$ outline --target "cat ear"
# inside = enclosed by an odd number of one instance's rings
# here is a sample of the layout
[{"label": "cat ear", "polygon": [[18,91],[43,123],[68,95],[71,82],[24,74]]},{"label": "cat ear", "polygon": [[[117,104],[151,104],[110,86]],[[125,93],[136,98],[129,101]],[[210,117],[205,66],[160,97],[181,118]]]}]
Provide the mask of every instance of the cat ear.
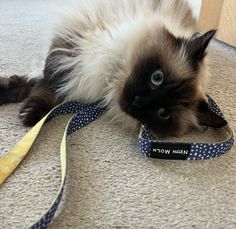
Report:
[{"label": "cat ear", "polygon": [[191,64],[193,65],[197,65],[199,61],[200,61],[204,58],[206,54],[205,52],[211,40],[214,36],[216,32],[216,30],[212,30],[200,36],[197,36],[197,34],[194,35],[187,45],[187,52],[189,56]]},{"label": "cat ear", "polygon": [[198,108],[198,116],[197,114],[198,121],[200,125],[208,126],[216,128],[220,128],[226,125],[227,125],[227,121],[220,116],[215,113],[210,109],[208,104],[205,101],[201,103]]}]

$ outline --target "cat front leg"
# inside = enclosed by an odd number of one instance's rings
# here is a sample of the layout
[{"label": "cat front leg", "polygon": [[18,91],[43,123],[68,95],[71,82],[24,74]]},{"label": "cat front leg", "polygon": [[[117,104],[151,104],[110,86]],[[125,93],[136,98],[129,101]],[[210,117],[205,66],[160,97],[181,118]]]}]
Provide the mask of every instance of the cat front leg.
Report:
[{"label": "cat front leg", "polygon": [[52,109],[61,102],[62,102],[62,100],[56,96],[55,88],[54,90],[51,86],[50,88],[50,83],[44,78],[37,83],[31,91],[29,95],[23,103],[19,113],[19,117],[22,122],[24,125],[29,127],[35,125],[42,118]]},{"label": "cat front leg", "polygon": [[17,103],[21,102],[27,97],[34,86],[36,82],[35,80],[27,80],[27,77],[25,76],[20,76],[14,75],[10,77],[0,77],[0,105],[1,105],[9,103]]}]

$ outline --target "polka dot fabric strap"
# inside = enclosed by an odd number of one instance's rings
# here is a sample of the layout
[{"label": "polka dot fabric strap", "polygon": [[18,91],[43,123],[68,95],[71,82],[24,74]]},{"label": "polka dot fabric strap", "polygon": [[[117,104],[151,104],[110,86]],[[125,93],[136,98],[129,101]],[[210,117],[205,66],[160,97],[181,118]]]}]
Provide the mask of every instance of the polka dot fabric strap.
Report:
[{"label": "polka dot fabric strap", "polygon": [[76,113],[71,119],[68,123],[61,144],[60,152],[61,162],[61,170],[62,174],[61,179],[61,185],[58,193],[56,198],[51,206],[45,214],[41,218],[38,222],[31,226],[32,229],[41,229],[46,228],[49,223],[51,222],[61,200],[65,185],[66,180],[67,168],[67,136],[68,136],[94,121],[100,117],[105,111],[105,109],[98,106],[98,104],[88,105],[82,104],[78,102],[69,102],[62,105],[57,108],[48,116],[47,121],[60,115],[70,113]]},{"label": "polka dot fabric strap", "polygon": [[25,135],[13,149],[5,156],[0,159],[0,185],[5,181],[18,166],[24,158],[28,153],[34,142],[39,134],[45,123],[54,118],[58,116],[71,113],[71,114],[76,113],[70,120],[68,123],[61,142],[60,152],[61,164],[61,184],[59,190],[55,199],[52,204],[48,209],[37,222],[33,224],[30,228],[37,229],[42,229],[47,228],[47,226],[52,220],[54,216],[62,197],[65,185],[66,180],[67,168],[67,136],[71,134],[85,126],[89,124],[98,118],[105,112],[105,108],[98,107],[98,103],[89,105],[86,105],[76,101],[72,101],[60,105],[54,109],[47,115]]},{"label": "polka dot fabric strap", "polygon": [[[162,159],[179,160],[202,160],[211,159],[222,155],[229,151],[232,147],[234,143],[234,138],[233,133],[229,126],[225,127],[229,137],[225,140],[221,142],[215,143],[189,143],[183,142],[178,143],[168,142],[153,140],[151,134],[147,128],[144,125],[141,129],[139,139],[139,143],[142,154],[147,157]],[[223,113],[211,97],[208,96],[208,99],[211,110],[213,111],[222,117],[224,117]]]},{"label": "polka dot fabric strap", "polygon": [[[5,156],[0,159],[0,185],[6,180],[22,161],[29,151],[45,123],[58,116],[70,113],[74,115],[68,123],[62,139],[60,148],[61,168],[61,184],[56,197],[52,204],[39,220],[29,228],[40,229],[46,228],[53,218],[63,195],[66,180],[67,168],[67,136],[77,131],[97,119],[105,112],[105,108],[99,107],[99,103],[88,105],[74,101],[73,101],[62,104],[55,108],[47,115],[20,140],[18,144]],[[141,151],[144,156],[162,159],[170,159],[199,160],[208,159],[222,155],[232,147],[234,141],[232,132],[228,126],[227,128],[230,137],[226,141],[214,144],[198,143],[182,143],[162,142],[154,140],[153,141],[150,133],[147,128],[143,127],[139,137],[139,142]],[[212,109],[223,117],[223,114],[213,100],[209,96],[209,101]]]}]

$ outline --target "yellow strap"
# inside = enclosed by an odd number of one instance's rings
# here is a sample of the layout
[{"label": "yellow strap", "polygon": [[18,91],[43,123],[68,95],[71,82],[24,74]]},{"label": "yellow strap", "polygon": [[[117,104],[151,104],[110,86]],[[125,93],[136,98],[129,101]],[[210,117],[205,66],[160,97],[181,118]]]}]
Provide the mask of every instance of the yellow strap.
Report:
[{"label": "yellow strap", "polygon": [[[51,111],[38,123],[29,131],[9,153],[5,156],[0,159],[0,185],[6,180],[22,161],[27,154],[31,148],[46,121],[49,119],[50,115],[54,117],[65,114],[70,113],[75,113],[68,123],[66,128],[62,139],[60,148],[61,170],[61,184],[55,199],[45,213],[41,216],[39,220],[34,223],[30,228],[37,229],[45,228],[51,222],[60,202],[62,197],[66,179],[67,165],[67,154],[66,150],[67,146],[67,136],[72,133],[94,121],[104,113],[105,108],[101,108],[97,107],[97,104],[85,105],[75,101],[73,102],[69,102],[60,105],[56,107]],[[60,108],[57,110],[55,109]]]},{"label": "yellow strap", "polygon": [[0,185],[5,182],[5,180],[9,177],[22,161],[28,153],[36,139],[42,128],[49,116],[58,106],[56,107],[51,111],[40,121],[18,142],[9,152],[9,153],[1,158],[0,159]]}]

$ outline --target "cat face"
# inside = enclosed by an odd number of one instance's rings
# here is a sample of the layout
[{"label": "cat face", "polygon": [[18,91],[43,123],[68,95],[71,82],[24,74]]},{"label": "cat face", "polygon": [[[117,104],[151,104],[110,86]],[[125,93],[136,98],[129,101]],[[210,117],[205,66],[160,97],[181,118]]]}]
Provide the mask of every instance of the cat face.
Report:
[{"label": "cat face", "polygon": [[158,136],[178,136],[188,132],[191,128],[205,125],[215,127],[220,127],[227,124],[226,121],[210,111],[204,94],[201,85],[201,69],[204,65],[205,51],[210,41],[214,35],[216,31],[211,31],[201,36],[196,35],[188,40],[175,37],[165,30],[159,38],[159,42],[151,41],[153,36],[147,38],[146,42],[139,45],[139,49],[133,59],[134,64],[132,71],[125,84],[119,103],[123,111],[147,126]]}]

